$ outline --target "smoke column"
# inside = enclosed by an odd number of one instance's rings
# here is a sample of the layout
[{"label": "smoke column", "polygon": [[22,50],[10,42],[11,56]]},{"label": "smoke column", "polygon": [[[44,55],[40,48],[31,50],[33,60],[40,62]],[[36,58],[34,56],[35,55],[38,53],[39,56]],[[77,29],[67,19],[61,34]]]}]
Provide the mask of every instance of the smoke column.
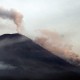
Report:
[{"label": "smoke column", "polygon": [[0,8],[0,17],[4,19],[9,19],[14,21],[14,22],[17,26],[17,32],[19,30],[19,26],[21,26],[23,16],[22,15],[22,14],[13,9],[9,10],[5,9],[1,7]]}]

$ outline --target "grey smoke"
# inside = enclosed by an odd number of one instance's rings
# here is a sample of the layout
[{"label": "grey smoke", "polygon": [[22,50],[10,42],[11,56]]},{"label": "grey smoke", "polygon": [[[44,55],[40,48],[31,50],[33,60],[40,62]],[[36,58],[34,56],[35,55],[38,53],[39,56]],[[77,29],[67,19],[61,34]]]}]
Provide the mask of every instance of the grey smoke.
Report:
[{"label": "grey smoke", "polygon": [[8,10],[4,8],[1,7],[0,10],[0,17],[4,19],[8,19],[7,18],[14,21],[14,22],[17,26],[18,27],[21,25],[23,16],[22,15],[22,14],[17,11],[13,9]]},{"label": "grey smoke", "polygon": [[13,19],[12,13],[11,10],[6,10],[2,8],[0,8],[0,17],[4,18],[5,19],[6,18]]}]

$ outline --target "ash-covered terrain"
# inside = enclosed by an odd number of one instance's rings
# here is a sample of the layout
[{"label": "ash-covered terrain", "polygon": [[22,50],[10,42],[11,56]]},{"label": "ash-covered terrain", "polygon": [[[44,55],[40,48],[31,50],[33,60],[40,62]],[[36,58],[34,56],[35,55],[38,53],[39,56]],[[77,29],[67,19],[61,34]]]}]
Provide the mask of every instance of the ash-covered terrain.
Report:
[{"label": "ash-covered terrain", "polygon": [[23,79],[28,80],[80,80],[80,67],[69,63],[62,59],[58,57],[46,50],[41,47],[28,38],[22,35],[18,34],[5,34],[1,36],[0,37],[0,80],[25,80]]}]

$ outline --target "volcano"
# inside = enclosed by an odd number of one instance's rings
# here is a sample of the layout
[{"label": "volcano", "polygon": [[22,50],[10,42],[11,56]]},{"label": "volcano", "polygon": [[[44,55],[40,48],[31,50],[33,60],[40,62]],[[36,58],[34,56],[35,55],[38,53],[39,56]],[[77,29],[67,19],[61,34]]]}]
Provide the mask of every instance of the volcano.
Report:
[{"label": "volcano", "polygon": [[14,80],[25,80],[23,79],[28,80],[72,80],[76,79],[74,80],[80,79],[80,67],[77,66],[69,63],[66,61],[56,56],[50,52],[44,49],[38,45],[30,39],[22,35],[15,33],[17,34],[5,34],[0,36],[0,80],[7,80],[5,79]]}]

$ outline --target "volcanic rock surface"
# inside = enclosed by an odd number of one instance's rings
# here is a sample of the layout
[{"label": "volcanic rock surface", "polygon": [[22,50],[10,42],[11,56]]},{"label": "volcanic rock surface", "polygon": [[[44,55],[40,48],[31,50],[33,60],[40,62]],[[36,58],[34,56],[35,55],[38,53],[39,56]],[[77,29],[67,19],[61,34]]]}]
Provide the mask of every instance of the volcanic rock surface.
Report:
[{"label": "volcanic rock surface", "polygon": [[22,35],[18,34],[5,34],[1,36],[0,37],[0,80],[9,79],[10,80],[25,80],[23,79],[28,80],[79,80],[80,78],[80,67],[77,66],[69,63],[62,59],[58,57],[46,50],[41,47],[28,38]]}]

